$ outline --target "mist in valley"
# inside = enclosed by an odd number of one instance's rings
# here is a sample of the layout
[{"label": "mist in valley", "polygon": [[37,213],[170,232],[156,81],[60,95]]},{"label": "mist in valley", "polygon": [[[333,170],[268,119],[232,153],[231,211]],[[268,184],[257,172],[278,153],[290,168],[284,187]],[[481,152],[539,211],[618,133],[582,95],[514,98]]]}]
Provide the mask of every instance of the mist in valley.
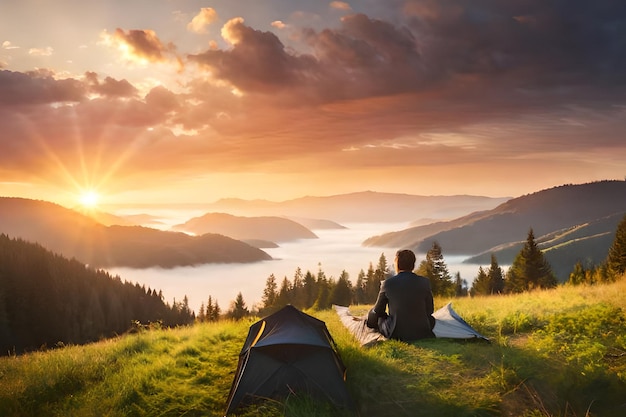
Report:
[{"label": "mist in valley", "polygon": [[[319,239],[303,239],[298,241],[282,243],[276,248],[263,248],[274,260],[243,264],[206,264],[194,267],[179,267],[171,269],[153,268],[144,269],[122,268],[111,268],[107,270],[112,274],[118,275],[124,280],[138,283],[157,290],[162,290],[166,302],[182,301],[184,295],[188,297],[190,307],[197,313],[201,304],[206,302],[210,296],[217,301],[222,311],[226,311],[240,291],[249,309],[260,302],[267,278],[273,273],[279,286],[286,276],[291,282],[297,268],[317,274],[320,268],[329,277],[337,278],[345,269],[354,285],[361,269],[367,271],[370,263],[376,266],[380,257],[384,252],[391,270],[395,253],[398,248],[362,247],[361,243],[367,238],[375,235],[408,227],[408,223],[347,223],[344,229],[313,230]],[[444,259],[452,276],[458,271],[470,286],[479,266],[462,264],[464,256],[456,256],[446,257],[444,248]],[[425,254],[417,254],[417,264],[425,258]],[[163,225],[174,222],[171,220],[163,219]]]}]

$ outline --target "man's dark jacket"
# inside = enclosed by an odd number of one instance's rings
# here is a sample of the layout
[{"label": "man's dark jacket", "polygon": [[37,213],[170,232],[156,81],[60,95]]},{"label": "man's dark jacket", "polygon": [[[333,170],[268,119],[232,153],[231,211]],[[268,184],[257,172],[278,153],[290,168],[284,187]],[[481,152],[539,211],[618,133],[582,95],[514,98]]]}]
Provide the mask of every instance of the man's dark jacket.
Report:
[{"label": "man's dark jacket", "polygon": [[[376,328],[384,335],[389,338],[410,341],[434,336],[432,329],[436,321],[432,316],[434,309],[433,297],[430,282],[427,278],[420,276],[408,271],[404,271],[383,281],[375,305],[368,315],[367,322],[368,327]],[[385,313],[388,305],[389,314]]]}]

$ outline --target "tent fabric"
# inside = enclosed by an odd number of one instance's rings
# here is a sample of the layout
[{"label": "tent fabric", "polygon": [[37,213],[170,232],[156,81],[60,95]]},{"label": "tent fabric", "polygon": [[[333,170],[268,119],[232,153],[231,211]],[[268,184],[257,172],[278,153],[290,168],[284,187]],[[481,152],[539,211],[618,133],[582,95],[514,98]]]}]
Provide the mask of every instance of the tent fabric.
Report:
[{"label": "tent fabric", "polygon": [[488,341],[490,340],[475,330],[462,318],[453,310],[451,302],[444,306],[433,313],[433,317],[435,318],[435,327],[433,328],[433,332],[437,338],[471,339],[476,338]]},{"label": "tent fabric", "polygon": [[337,406],[353,409],[354,405],[345,385],[345,367],[339,355],[335,344],[324,322],[302,312],[289,304],[277,312],[251,325],[246,339],[240,353],[238,365],[227,401],[226,415],[232,412],[240,405],[252,402],[259,399],[281,399],[294,394],[305,393],[315,398],[326,400]]},{"label": "tent fabric", "polygon": [[[489,339],[479,333],[475,330],[453,310],[451,302],[433,313],[435,320],[435,324],[433,332],[437,338],[468,339],[480,339],[488,341]],[[366,316],[360,317],[352,316],[348,307],[333,305],[342,323],[359,342],[363,346],[367,346],[388,339],[377,331],[366,326],[365,322]]]}]

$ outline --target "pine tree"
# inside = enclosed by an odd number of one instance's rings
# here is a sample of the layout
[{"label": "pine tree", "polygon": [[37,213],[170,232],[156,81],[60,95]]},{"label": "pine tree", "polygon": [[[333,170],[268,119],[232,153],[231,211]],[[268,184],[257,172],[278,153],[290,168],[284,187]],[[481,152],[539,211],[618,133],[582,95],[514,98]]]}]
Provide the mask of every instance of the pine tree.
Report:
[{"label": "pine tree", "polygon": [[275,305],[278,309],[283,307],[291,303],[292,287],[291,283],[287,277],[285,276],[281,284],[281,286],[276,299]]},{"label": "pine tree", "polygon": [[199,322],[203,322],[207,321],[205,311],[205,307],[204,302],[202,302],[200,307],[199,312],[197,316],[197,321]]},{"label": "pine tree", "polygon": [[455,292],[454,287],[454,283],[450,275],[442,253],[442,249],[438,242],[434,241],[431,248],[426,255],[426,259],[420,263],[418,270],[418,274],[422,275],[430,279],[432,291],[434,295],[449,296],[453,296]]},{"label": "pine tree", "polygon": [[470,292],[472,296],[482,295],[486,295],[490,294],[490,287],[489,278],[487,274],[484,270],[482,266],[480,266],[478,271],[478,275],[474,279]]},{"label": "pine tree", "polygon": [[293,282],[291,292],[291,302],[295,307],[300,309],[304,308],[305,304],[304,281],[304,277],[301,268],[297,267],[296,271],[294,273]]},{"label": "pine tree", "polygon": [[377,297],[380,290],[380,282],[377,287],[376,283],[375,270],[372,263],[370,262],[368,270],[365,276],[365,299],[366,303],[374,303]]},{"label": "pine tree", "polygon": [[455,273],[455,295],[456,297],[460,297],[467,296],[468,292],[467,285],[467,281],[461,278],[460,272]]},{"label": "pine tree", "polygon": [[249,315],[249,311],[246,305],[241,292],[239,292],[236,297],[236,298],[231,305],[231,309],[229,311],[228,316],[235,320],[239,320]]},{"label": "pine tree", "polygon": [[266,280],[266,284],[265,288],[263,292],[262,300],[262,308],[263,314],[268,314],[274,309],[278,295],[277,290],[277,285],[275,276],[272,273]]},{"label": "pine tree", "polygon": [[333,286],[330,298],[330,303],[343,306],[349,306],[352,301],[352,286],[349,279],[349,274],[344,270],[343,270],[335,285]]},{"label": "pine tree", "polygon": [[504,279],[504,273],[501,267],[500,267],[494,254],[491,254],[491,260],[490,267],[487,273],[489,280],[489,294],[500,294],[504,292],[504,288],[505,284]]},{"label": "pine tree", "polygon": [[622,276],[626,271],[626,216],[625,216],[618,225],[614,240],[609,250],[606,262],[607,266],[608,278],[611,280],[615,280]]},{"label": "pine tree", "polygon": [[515,293],[537,288],[551,288],[557,286],[557,280],[549,264],[535,242],[534,232],[531,227],[528,233],[527,240],[524,246],[516,256],[507,274],[505,286],[507,292],[511,292]]},{"label": "pine tree", "polygon": [[304,304],[303,308],[306,309],[311,308],[315,302],[317,298],[318,292],[317,283],[314,275],[309,270],[305,274],[304,278],[303,293]]},{"label": "pine tree", "polygon": [[354,296],[356,304],[362,304],[366,303],[365,290],[365,273],[363,269],[361,269],[358,274],[356,283],[355,288],[355,292]]},{"label": "pine tree", "polygon": [[331,282],[327,279],[325,273],[322,271],[320,263],[316,283],[318,290],[318,294],[314,304],[313,308],[317,310],[322,310],[330,308],[331,304],[330,305]]},{"label": "pine tree", "polygon": [[584,267],[581,261],[578,260],[569,276],[568,280],[568,284],[575,285],[579,285],[585,283],[586,279],[586,272]]}]

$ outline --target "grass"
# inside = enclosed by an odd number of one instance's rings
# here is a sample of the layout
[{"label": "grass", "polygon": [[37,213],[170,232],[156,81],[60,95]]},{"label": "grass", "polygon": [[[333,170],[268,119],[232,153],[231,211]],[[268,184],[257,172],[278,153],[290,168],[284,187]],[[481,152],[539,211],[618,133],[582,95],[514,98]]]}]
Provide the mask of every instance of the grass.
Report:
[{"label": "grass", "polygon": [[[563,287],[553,290],[503,296],[452,299],[455,310],[479,331],[491,339],[493,343],[425,340],[409,344],[389,341],[362,349],[341,324],[333,311],[309,312],[327,323],[347,368],[347,385],[361,416],[568,416],[626,416],[626,279],[616,283],[600,286]],[[226,321],[176,329],[150,330],[84,346],[68,346],[46,352],[0,358],[0,416],[222,416],[242,345],[253,319],[237,322]],[[347,413],[295,394],[283,402],[270,400],[237,411],[239,417],[309,416],[332,417]],[[354,306],[354,313],[364,312],[368,306]],[[436,299],[437,308],[450,300]]]}]

